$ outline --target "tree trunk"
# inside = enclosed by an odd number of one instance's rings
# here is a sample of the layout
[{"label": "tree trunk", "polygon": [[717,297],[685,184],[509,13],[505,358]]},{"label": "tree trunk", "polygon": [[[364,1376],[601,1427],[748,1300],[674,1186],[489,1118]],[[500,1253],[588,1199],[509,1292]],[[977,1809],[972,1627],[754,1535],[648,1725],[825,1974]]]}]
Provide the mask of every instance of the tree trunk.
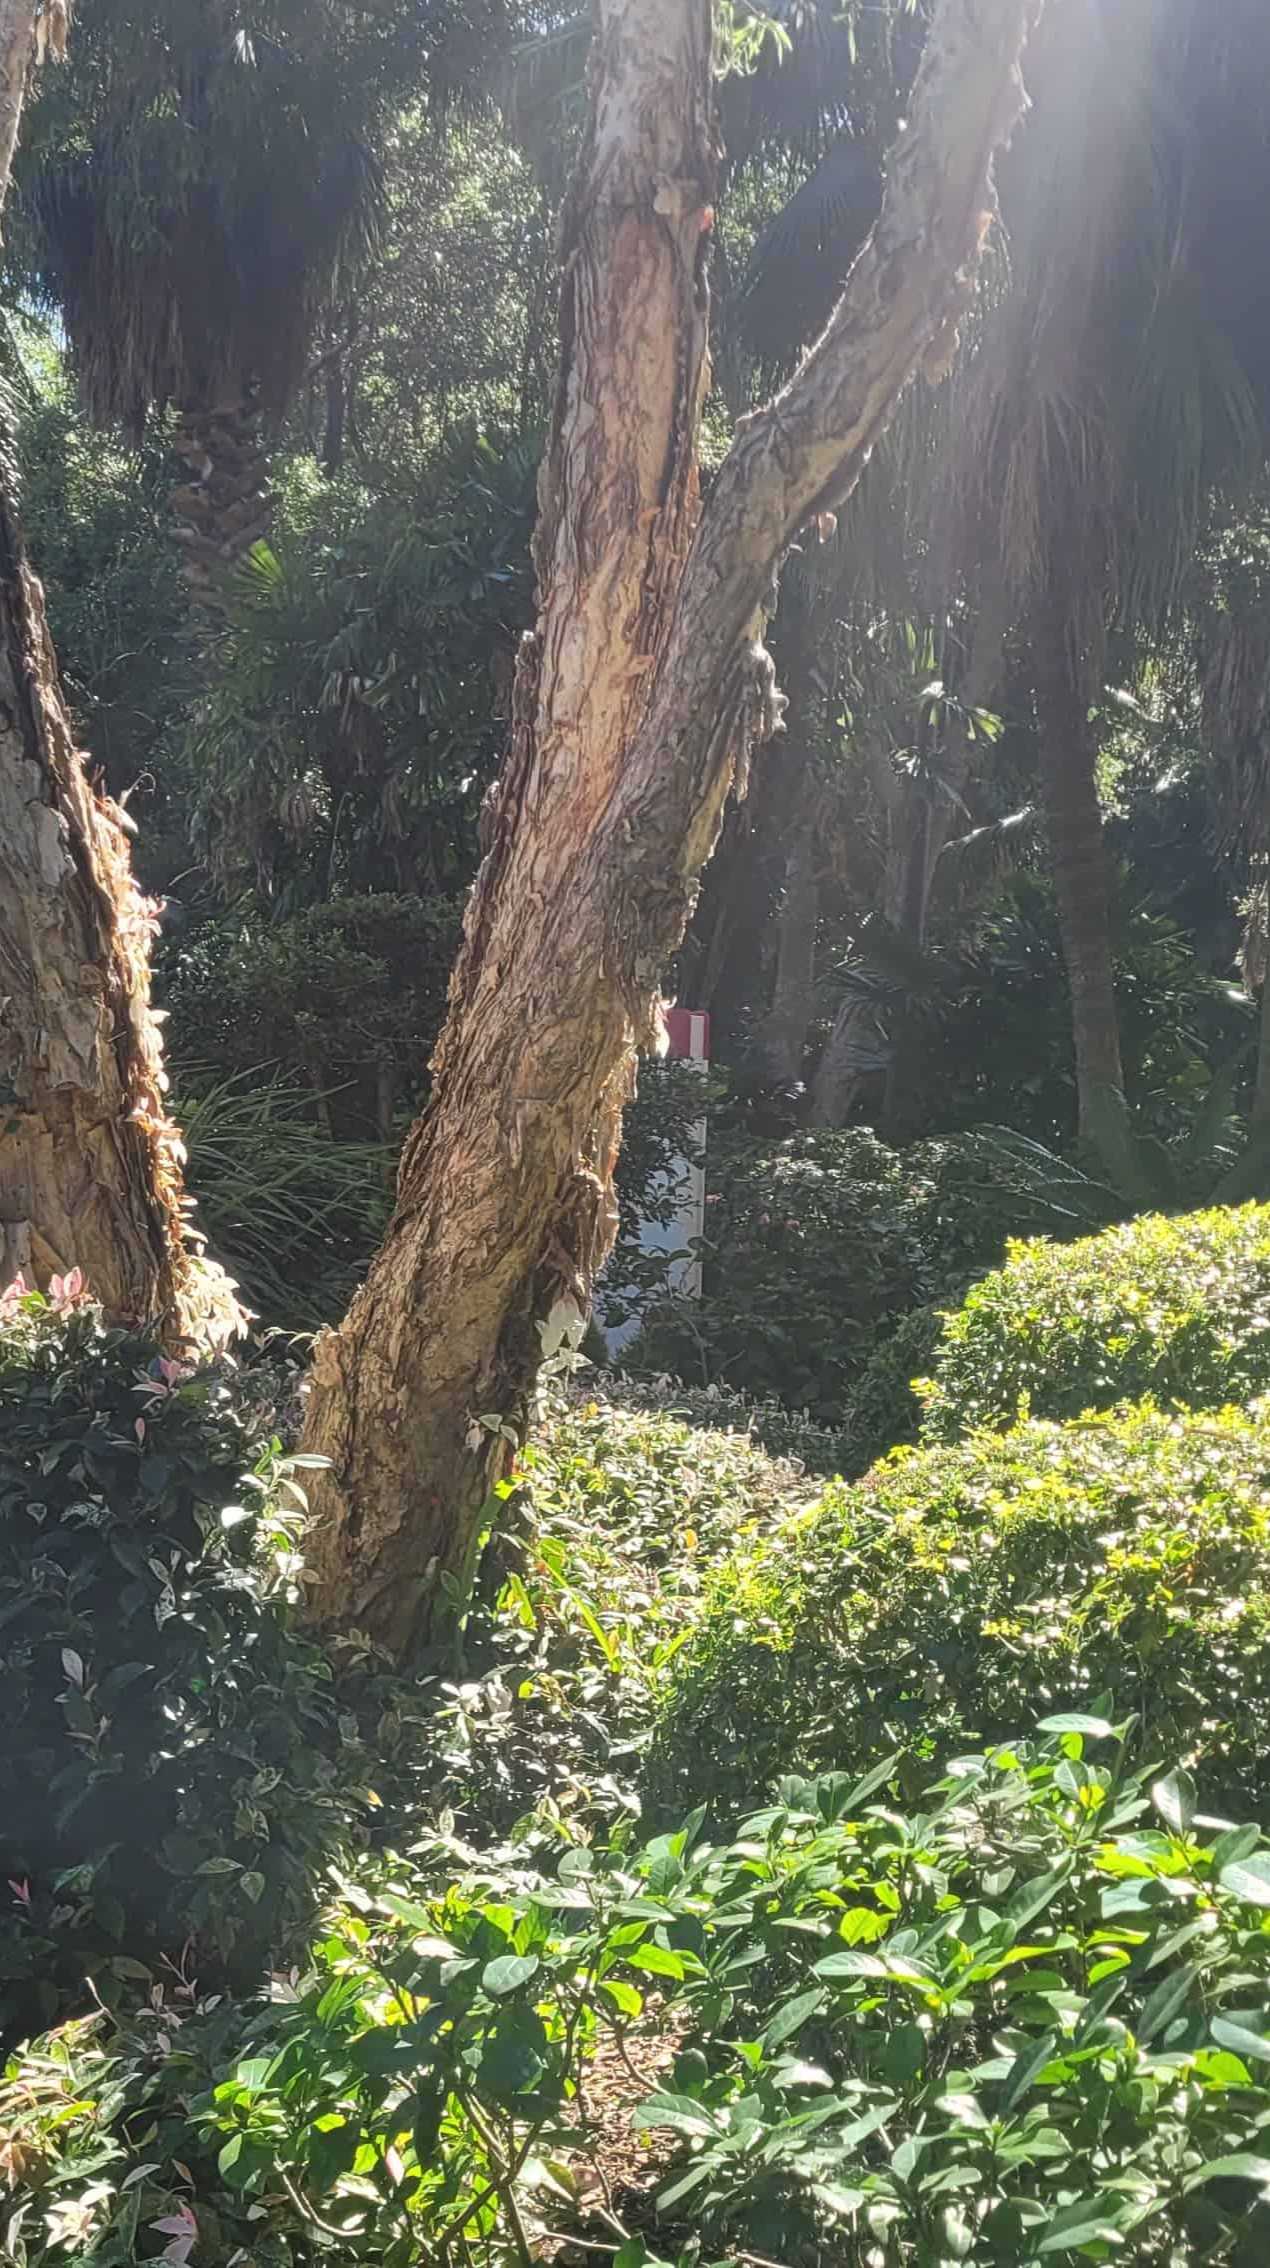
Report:
[{"label": "tree trunk", "polygon": [[681,938],[730,788],[743,779],[751,740],[774,726],[777,702],[761,634],[777,562],[802,525],[845,502],[904,385],[929,348],[944,349],[966,305],[990,206],[990,160],[1023,100],[1017,67],[1029,0],[943,0],[876,230],[823,337],[774,404],[743,422],[696,530],[696,433],[706,360],[706,286],[713,180],[710,0],[599,0],[591,66],[592,118],[564,226],[563,363],[536,538],[540,623],[521,651],[511,749],[489,809],[486,856],[469,904],[428,1110],[406,1145],[389,1236],[343,1324],[316,1349],[304,1446],[331,1461],[313,1477],[310,1547],[314,1614],[405,1651],[446,1636],[463,1606],[492,1486],[505,1474],[542,1359],[567,1317],[580,1324],[616,1222],[610,1179],[637,1045],[660,1028],[659,976]]},{"label": "tree trunk", "polygon": [[[895,862],[894,902],[897,933],[921,955],[925,952],[937,837],[937,815],[930,789],[923,782],[905,781],[899,807],[904,819]],[[913,1138],[920,1120],[921,1067],[923,1020],[917,996],[907,988],[899,993],[890,1020],[890,1038],[881,1113],[881,1131],[886,1142],[899,1146]],[[943,831],[941,809],[938,840],[942,841]]]},{"label": "tree trunk", "polygon": [[886,1072],[890,1042],[879,1004],[861,992],[849,991],[840,1003],[823,1050],[813,1083],[811,1123],[821,1129],[841,1128],[846,1126],[868,1080]]},{"label": "tree trunk", "polygon": [[[1213,1194],[1217,1203],[1236,1204],[1251,1198],[1264,1199],[1270,1187],[1270,886],[1263,878],[1252,891],[1240,953],[1240,970],[1246,989],[1259,999],[1256,1069],[1246,1145]],[[1264,858],[1259,858],[1256,865],[1264,871]]]},{"label": "tree trunk", "polygon": [[[148,951],[157,915],[133,882],[124,814],[88,783],[62,698],[39,585],[29,569],[17,521],[0,474],[0,1289],[19,1277],[40,1288],[77,1268],[112,1319],[151,1326],[171,1345],[222,1343],[241,1323],[231,1289],[220,1270],[196,1258],[186,1233],[179,1133],[167,1116],[158,1028],[150,1009]],[[0,204],[7,188],[33,32],[32,5],[0,0]],[[64,34],[65,10],[58,10],[50,34],[56,52]]]},{"label": "tree trunk", "polygon": [[[880,1085],[880,1106],[871,1114],[878,1124],[892,1113],[895,1054],[904,1041],[904,1006],[897,996],[849,986],[838,1008],[817,1068],[812,1097],[812,1125],[828,1129],[845,1127],[872,1082]],[[886,754],[878,750],[874,765],[875,793],[882,809],[886,844],[885,861],[875,913],[884,931],[898,940],[911,937],[919,957],[924,941],[931,866],[931,803],[926,790],[895,773]]]},{"label": "tree trunk", "polygon": [[777,956],[772,1002],[764,1033],[764,1052],[772,1079],[791,1086],[802,1079],[807,1038],[814,1006],[817,936],[819,920],[819,847],[814,803],[800,815],[787,853],[784,893],[777,917]]},{"label": "tree trunk", "polygon": [[1062,601],[1051,595],[1039,602],[1033,625],[1033,656],[1040,785],[1049,834],[1061,941],[1069,988],[1076,1072],[1079,1137],[1125,1196],[1136,1196],[1141,1179],[1124,1088],[1113,966],[1110,888],[1096,774],[1096,751],[1089,723],[1089,692],[1080,658],[1073,649]]},{"label": "tree trunk", "polygon": [[[887,849],[880,909],[883,919],[921,955],[925,950],[938,864],[959,807],[957,802],[969,774],[973,744],[964,723],[951,717],[941,770],[946,792],[934,799],[923,783],[898,778],[883,755],[874,766],[875,793],[884,813]],[[875,999],[849,993],[840,1006],[824,1048],[813,1086],[813,1123],[827,1128],[846,1125],[869,1079],[886,1078],[882,1112],[889,1138],[907,1138],[919,1114],[921,1021],[901,1005],[888,1014]],[[1007,625],[1004,588],[998,577],[980,597],[965,678],[956,690],[963,709],[988,708],[996,692]]]},{"label": "tree trunk", "polygon": [[271,510],[267,458],[262,437],[259,408],[249,396],[221,407],[186,407],[178,419],[172,446],[185,467],[185,478],[172,489],[171,500],[176,536],[182,549],[184,572],[195,608],[214,626],[222,620],[230,604],[235,569],[269,529]]},{"label": "tree trunk", "polygon": [[[825,705],[816,666],[819,623],[814,584],[807,570],[796,579],[787,577],[772,635],[773,658],[787,698],[786,741],[765,768],[773,835],[782,851],[780,888],[775,910],[776,957],[770,1004],[760,1032],[760,1047],[772,1080],[788,1086],[802,1080],[807,1037],[813,1014],[819,905],[821,790],[816,764]],[[752,904],[747,910],[750,923],[760,925],[760,909]]]}]

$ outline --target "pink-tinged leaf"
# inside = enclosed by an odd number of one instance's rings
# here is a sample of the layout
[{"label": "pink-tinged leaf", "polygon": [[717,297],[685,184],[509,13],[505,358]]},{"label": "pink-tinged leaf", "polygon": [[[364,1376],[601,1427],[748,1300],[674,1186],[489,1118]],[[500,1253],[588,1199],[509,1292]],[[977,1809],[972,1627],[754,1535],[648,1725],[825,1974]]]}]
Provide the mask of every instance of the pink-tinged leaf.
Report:
[{"label": "pink-tinged leaf", "polygon": [[134,1423],[134,1432],[139,1443],[145,1441],[147,1428],[145,1419],[139,1416]]},{"label": "pink-tinged leaf", "polygon": [[83,1295],[85,1287],[83,1273],[77,1265],[69,1273],[64,1280],[64,1296],[69,1300],[77,1300]]},{"label": "pink-tinged leaf", "polygon": [[198,2224],[192,2209],[183,2202],[173,2214],[162,2217],[149,2224],[150,2228],[157,2233],[179,2237],[197,2238]]},{"label": "pink-tinged leaf", "polygon": [[29,1907],[31,1903],[31,1891],[29,1881],[25,1877],[21,1881],[10,1878],[8,1882],[8,1886],[19,1904]]}]

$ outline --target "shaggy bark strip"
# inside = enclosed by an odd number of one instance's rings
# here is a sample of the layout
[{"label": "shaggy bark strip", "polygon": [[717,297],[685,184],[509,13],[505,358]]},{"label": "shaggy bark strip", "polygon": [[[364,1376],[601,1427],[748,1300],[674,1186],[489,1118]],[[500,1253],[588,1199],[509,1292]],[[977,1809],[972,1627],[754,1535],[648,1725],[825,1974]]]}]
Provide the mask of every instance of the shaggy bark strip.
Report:
[{"label": "shaggy bark strip", "polygon": [[76,1268],[113,1318],[154,1325],[170,1343],[222,1341],[238,1322],[230,1288],[219,1270],[192,1255],[186,1236],[179,1136],[166,1111],[158,1029],[149,1006],[148,952],[155,922],[132,877],[127,836],[119,809],[91,789],[71,735],[37,583],[26,562],[13,515],[0,495],[0,1289],[20,1273],[33,1285]]},{"label": "shaggy bark strip", "polygon": [[805,522],[846,500],[904,385],[925,357],[944,355],[967,301],[991,206],[990,159],[1023,105],[1018,65],[1032,0],[943,0],[878,221],[823,337],[779,397],[742,425],[696,529],[696,432],[706,361],[706,261],[712,209],[709,0],[599,0],[592,64],[592,121],[566,223],[562,370],[536,540],[540,621],[520,660],[513,742],[489,815],[486,858],[471,898],[428,1110],[405,1148],[395,1217],[363,1291],[315,1353],[305,1447],[332,1460],[312,1486],[312,1609],[326,1623],[365,1629],[400,1654],[444,1635],[463,1603],[490,1492],[509,1464],[509,1443],[483,1419],[522,1424],[551,1315],[584,1310],[615,1225],[611,1178],[637,1048],[657,1034],[660,977],[682,934],[731,789],[743,786],[748,747],[779,711],[761,633],[781,555]]},{"label": "shaggy bark strip", "polygon": [[[166,1113],[159,1029],[150,1010],[148,954],[154,919],[133,881],[124,815],[87,780],[62,697],[39,584],[31,572],[11,502],[12,466],[0,448],[0,1290],[20,1275],[35,1286],[77,1268],[112,1318],[153,1326],[171,1345],[221,1344],[241,1323],[223,1273],[191,1251],[185,1214],[179,1134]],[[0,0],[0,204],[7,186],[34,32],[33,8]],[[65,9],[58,0],[45,0],[54,51],[65,30]]]}]

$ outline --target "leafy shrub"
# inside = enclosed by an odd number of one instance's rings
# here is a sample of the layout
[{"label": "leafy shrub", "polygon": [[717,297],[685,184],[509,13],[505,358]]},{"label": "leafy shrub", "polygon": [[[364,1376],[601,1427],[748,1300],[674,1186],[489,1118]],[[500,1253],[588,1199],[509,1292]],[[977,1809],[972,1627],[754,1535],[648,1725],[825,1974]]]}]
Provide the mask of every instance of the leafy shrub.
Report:
[{"label": "leafy shrub", "polygon": [[308,1083],[309,1116],[316,1127],[342,1142],[387,1142],[396,1110],[414,1111],[423,1093],[428,1059],[444,1013],[447,981],[459,934],[460,910],[456,900],[382,893],[341,897],[270,921],[234,912],[165,941],[160,955],[159,986],[169,1014],[168,1052],[184,1084],[259,1081],[261,1065],[282,1066],[290,1084]]},{"label": "leafy shrub", "polygon": [[345,1756],[326,1658],[287,1627],[286,1591],[296,1563],[286,1464],[275,1441],[254,1449],[226,1377],[185,1375],[141,1340],[107,1328],[68,1278],[51,1306],[35,1295],[6,1294],[0,1319],[0,1674],[7,1734],[0,1755],[0,1877],[16,1883],[21,1925],[0,1951],[0,2025],[30,2018],[28,1984],[37,1972],[46,2018],[60,1978],[91,1973],[104,1986],[112,1960],[195,1943],[201,1958],[248,1971],[310,1911],[312,1874],[358,1808],[356,1751]]},{"label": "leafy shrub", "polygon": [[759,1400],[779,1400],[834,1428],[842,1425],[851,1388],[900,1319],[915,1308],[961,1291],[972,1277],[1001,1258],[1008,1235],[1026,1230],[1073,1236],[1110,1217],[1115,1203],[1104,1189],[1046,1151],[997,1129],[892,1150],[866,1129],[796,1134],[772,1148],[711,1137],[707,1161],[710,1179],[703,1298],[659,1306],[625,1358],[632,1369],[677,1375],[692,1385],[724,1384]]},{"label": "leafy shrub", "polygon": [[1170,1218],[1147,1216],[1062,1249],[1042,1241],[1012,1247],[1008,1264],[972,1288],[959,1312],[947,1317],[923,1427],[926,1438],[948,1440],[976,1425],[1013,1422],[1022,1404],[1040,1416],[1065,1417],[1150,1393],[1160,1400],[1203,1409],[1246,1400],[1270,1387],[1270,1207],[1249,1204]]},{"label": "leafy shrub", "polygon": [[819,1424],[805,1411],[796,1410],[779,1401],[760,1399],[722,1385],[693,1386],[671,1376],[655,1377],[608,1370],[602,1376],[603,1399],[609,1407],[664,1415],[703,1431],[739,1435],[765,1450],[769,1456],[798,1464],[807,1471],[831,1477],[854,1469],[855,1443],[850,1430]]},{"label": "leafy shrub", "polygon": [[1189,1774],[1134,1774],[1105,1719],[1063,1713],[1047,1721],[1038,1742],[960,1760],[906,1815],[868,1801],[888,1775],[885,1760],[854,1788],[844,1776],[789,1782],[723,1851],[658,1854],[657,1897],[696,1926],[666,1930],[681,1958],[697,2036],[635,2118],[678,2136],[686,2158],[660,2186],[662,2211],[696,2230],[797,2258],[924,2268],[970,2259],[988,2268],[1041,2268],[1052,2258],[1255,2264],[1270,2245],[1266,2004],[1270,1985],[1270,1854],[1257,1827],[1199,1827]]},{"label": "leafy shrub", "polygon": [[307,2268],[316,2260],[495,2268],[569,2243],[617,2245],[622,2268],[691,2267],[704,2239],[797,2262],[912,2268],[971,2258],[986,2268],[1036,2268],[1063,2256],[1255,2267],[1270,2241],[1267,2180],[1270,1853],[1258,1827],[1201,1822],[1189,1774],[1134,1772],[1107,1720],[1060,1714],[1031,1742],[958,1761],[905,1813],[873,1800],[890,1773],[885,1757],[856,1786],[841,1775],[788,1783],[721,1848],[700,1841],[700,1817],[636,1850],[624,1833],[588,1846],[564,1829],[480,1858],[445,1836],[343,1879],[306,1964],[266,2003],[193,2006],[163,1992],[123,2027],[73,2027],[10,2065],[0,2089],[10,2189],[3,2243],[24,2268],[129,2268],[171,2236],[165,2256]]},{"label": "leafy shrub", "polygon": [[1180,1754],[1202,1753],[1215,1785],[1249,1803],[1270,1794],[1270,1580],[1266,1503],[1270,1464],[1270,1416],[1234,1412],[1172,1417],[1142,1406],[1072,1427],[1036,1422],[954,1447],[900,1451],[856,1485],[831,1489],[813,1510],[794,1514],[716,1570],[704,1614],[680,1655],[656,1750],[656,1786],[677,1802],[689,1788],[728,1806],[784,1768],[853,1767],[884,1743],[921,1759],[936,1747],[1002,1736],[1037,1706],[1114,1689],[1124,1704],[1141,1710],[1151,1740]]},{"label": "leafy shrub", "polygon": [[889,1149],[866,1130],[791,1136],[775,1149],[711,1145],[704,1298],[653,1315],[632,1352],[632,1367],[675,1374],[702,1387],[717,1380],[757,1397],[782,1400],[823,1422],[839,1420],[849,1378],[861,1366],[880,1322],[925,1296],[928,1260],[920,1229],[930,1190],[922,1166]]},{"label": "leafy shrub", "polygon": [[642,1759],[679,1653],[703,1609],[710,1568],[745,1536],[767,1528],[808,1490],[794,1469],[774,1463],[742,1435],[694,1430],[671,1416],[576,1400],[553,1411],[523,1452],[503,1532],[487,1565],[466,1633],[467,1675],[462,1683],[440,1689],[441,1712],[434,1716],[437,1688],[413,1699],[402,1692],[380,1736],[392,1753],[406,1756],[434,1805],[447,1804],[483,1832],[511,1825],[539,1804],[576,1819],[639,1811]]}]

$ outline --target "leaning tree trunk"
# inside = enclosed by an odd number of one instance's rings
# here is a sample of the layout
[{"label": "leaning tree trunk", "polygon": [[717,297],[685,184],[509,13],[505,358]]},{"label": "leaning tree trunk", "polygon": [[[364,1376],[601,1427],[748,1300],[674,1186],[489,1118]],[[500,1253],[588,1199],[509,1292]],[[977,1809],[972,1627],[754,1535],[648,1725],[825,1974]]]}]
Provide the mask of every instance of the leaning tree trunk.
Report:
[{"label": "leaning tree trunk", "polygon": [[221,406],[184,408],[177,421],[172,447],[184,465],[184,478],[171,491],[171,505],[186,578],[195,607],[214,626],[222,620],[231,602],[235,571],[255,543],[268,532],[271,510],[268,467],[259,407],[250,391]]},{"label": "leaning tree trunk", "polygon": [[1061,600],[1051,594],[1037,606],[1032,639],[1040,786],[1049,835],[1062,950],[1068,978],[1077,1086],[1079,1137],[1125,1196],[1137,1195],[1140,1176],[1123,1078],[1113,963],[1110,883],[1096,775],[1096,750],[1089,722],[1089,690]]},{"label": "leaning tree trunk", "polygon": [[706,355],[706,276],[713,193],[710,0],[599,0],[592,60],[592,118],[564,228],[563,368],[541,493],[538,628],[521,650],[512,745],[492,802],[484,863],[471,897],[428,1109],[403,1151],[396,1211],[384,1245],[342,1325],[316,1348],[304,1447],[331,1461],[313,1476],[310,1552],[315,1615],[405,1651],[446,1634],[464,1601],[491,1488],[504,1475],[545,1350],[567,1320],[580,1322],[616,1224],[611,1179],[636,1048],[660,1028],[659,976],[680,939],[750,738],[772,728],[777,701],[761,634],[777,561],[812,516],[845,502],[905,383],[929,350],[942,355],[966,304],[991,205],[990,160],[1022,104],[1018,65],[1030,0],[942,0],[876,230],[823,337],[773,405],[743,422],[696,530],[696,434]]},{"label": "leaning tree trunk", "polygon": [[[155,919],[133,882],[124,814],[90,785],[73,740],[45,619],[41,587],[30,570],[9,493],[8,451],[0,448],[0,1289],[21,1278],[37,1287],[77,1269],[112,1319],[150,1326],[173,1346],[223,1341],[238,1326],[238,1313],[226,1278],[192,1252],[185,1219],[179,1134],[167,1115],[158,1028],[149,1005],[148,950]],[[33,7],[0,0],[0,203],[7,187],[33,33]],[[65,10],[58,11],[54,47],[64,32]]]}]

